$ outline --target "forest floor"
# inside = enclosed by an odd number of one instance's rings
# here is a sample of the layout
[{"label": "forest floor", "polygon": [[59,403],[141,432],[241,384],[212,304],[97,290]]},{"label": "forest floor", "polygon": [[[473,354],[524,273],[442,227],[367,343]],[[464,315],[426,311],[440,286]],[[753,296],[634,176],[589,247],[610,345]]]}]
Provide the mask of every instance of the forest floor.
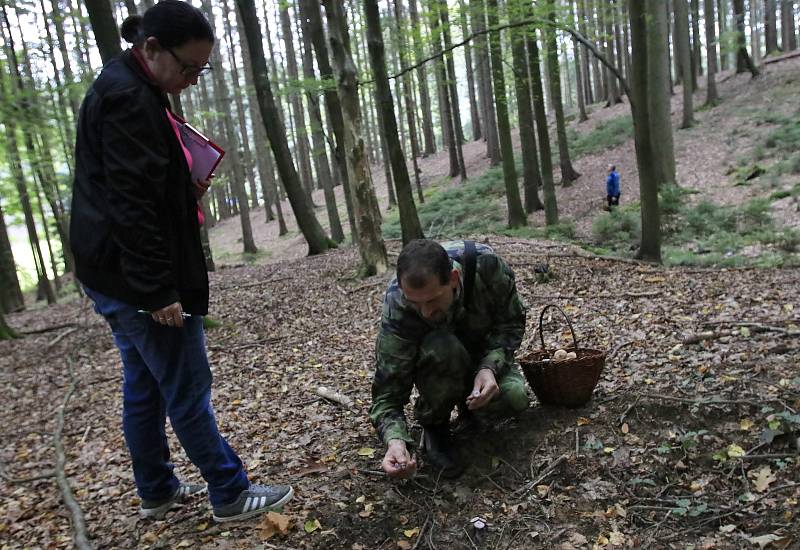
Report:
[{"label": "forest floor", "polygon": [[[261,218],[255,241],[268,251],[248,266],[237,256],[236,231],[215,229],[212,235],[221,269],[211,274],[211,316],[219,325],[206,332],[214,375],[214,405],[221,431],[243,458],[253,482],[292,483],[297,494],[281,513],[234,524],[214,524],[206,501],[198,497],[177,508],[162,521],[142,521],[120,425],[120,360],[106,325],[81,298],[8,316],[9,324],[26,335],[21,340],[0,342],[0,380],[7,396],[0,405],[0,548],[70,548],[74,529],[55,480],[54,433],[60,432],[65,451],[65,472],[95,548],[307,548],[351,550],[437,548],[793,548],[800,546],[800,414],[800,310],[798,269],[727,269],[669,268],[592,256],[576,246],[559,242],[481,235],[515,269],[520,293],[529,310],[523,351],[538,347],[540,310],[549,303],[559,304],[571,318],[581,344],[609,352],[593,400],[578,410],[543,407],[532,394],[531,408],[516,419],[483,432],[462,432],[457,441],[468,471],[458,481],[439,480],[424,464],[413,481],[391,482],[378,470],[383,450],[367,420],[375,338],[382,294],[391,274],[358,279],[358,252],[350,246],[316,257],[304,257],[305,245],[297,235],[270,238]],[[789,61],[770,65],[763,81],[723,75],[721,106],[698,113],[698,127],[676,133],[678,169],[682,179],[721,202],[757,192],[754,187],[733,187],[727,171],[757,143],[756,111],[736,122],[727,117],[746,109],[792,110],[770,94],[800,75],[800,64]],[[560,207],[579,222],[601,206],[604,166],[611,160],[623,168],[623,202],[637,195],[632,145],[627,141],[614,150],[575,159],[583,178],[569,189],[558,188]],[[170,432],[176,472],[186,481],[201,479]],[[568,343],[568,331],[555,316],[544,328],[549,343]],[[426,182],[439,180],[447,165],[442,156],[422,161]],[[321,399],[313,390],[321,385],[352,398],[352,409]],[[476,174],[486,166],[482,144],[468,145],[469,169]],[[548,263],[555,278],[544,283],[533,274],[536,263]],[[594,110],[592,120],[622,115],[628,106]],[[392,260],[399,252],[400,242],[387,241]],[[488,528],[477,530],[471,521],[479,515]],[[797,225],[797,214],[789,206],[786,220]],[[753,89],[767,97],[756,105]],[[420,435],[409,409],[413,435]]]}]

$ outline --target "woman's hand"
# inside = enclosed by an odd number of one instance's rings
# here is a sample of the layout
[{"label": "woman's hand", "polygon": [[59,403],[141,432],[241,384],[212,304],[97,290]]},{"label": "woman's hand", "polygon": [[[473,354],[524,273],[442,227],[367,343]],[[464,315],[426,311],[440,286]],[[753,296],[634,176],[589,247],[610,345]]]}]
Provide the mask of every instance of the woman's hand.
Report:
[{"label": "woman's hand", "polygon": [[213,174],[208,179],[204,180],[199,180],[194,183],[194,194],[197,200],[201,200],[202,198],[208,190],[212,182]]},{"label": "woman's hand", "polygon": [[183,327],[183,311],[180,302],[176,302],[154,312],[151,315],[154,321],[165,326],[176,327]]}]

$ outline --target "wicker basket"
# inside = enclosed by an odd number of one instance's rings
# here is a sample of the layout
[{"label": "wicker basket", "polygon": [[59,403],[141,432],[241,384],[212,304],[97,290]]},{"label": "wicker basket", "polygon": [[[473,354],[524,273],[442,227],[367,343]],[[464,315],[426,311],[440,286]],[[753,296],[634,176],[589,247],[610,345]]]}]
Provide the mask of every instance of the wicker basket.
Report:
[{"label": "wicker basket", "polygon": [[[579,347],[571,321],[563,310],[554,304],[549,304],[542,310],[539,322],[539,329],[542,346],[541,350],[531,350],[518,358],[527,380],[542,405],[558,405],[573,408],[582,406],[590,400],[594,389],[599,379],[605,360],[605,351]],[[542,324],[545,313],[551,308],[558,309],[567,321],[572,335],[573,345],[564,350],[576,352],[577,357],[556,362],[552,360],[554,350],[548,350],[545,344]]]}]

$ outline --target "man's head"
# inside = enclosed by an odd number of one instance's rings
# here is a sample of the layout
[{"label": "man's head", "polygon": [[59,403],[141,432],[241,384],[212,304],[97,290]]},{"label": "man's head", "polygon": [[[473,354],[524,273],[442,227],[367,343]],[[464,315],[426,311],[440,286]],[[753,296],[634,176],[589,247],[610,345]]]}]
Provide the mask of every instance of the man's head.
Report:
[{"label": "man's head", "polygon": [[459,272],[453,268],[452,263],[445,249],[437,242],[426,239],[416,239],[405,246],[398,257],[397,268],[397,281],[407,301],[427,320],[436,322],[444,318],[454,299],[454,292],[459,283]]},{"label": "man's head", "polygon": [[608,172],[610,173],[615,171],[616,170],[616,166],[613,164],[608,164]]}]

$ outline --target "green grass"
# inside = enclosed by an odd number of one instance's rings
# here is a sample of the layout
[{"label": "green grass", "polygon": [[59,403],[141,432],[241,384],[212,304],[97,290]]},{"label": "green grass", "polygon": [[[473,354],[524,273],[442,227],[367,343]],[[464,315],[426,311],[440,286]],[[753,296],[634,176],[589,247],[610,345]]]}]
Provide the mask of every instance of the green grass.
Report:
[{"label": "green grass", "polygon": [[572,128],[568,128],[568,141],[571,155],[576,158],[616,147],[633,137],[633,125],[631,116],[625,115],[598,123],[594,130],[586,134],[580,134]]}]

